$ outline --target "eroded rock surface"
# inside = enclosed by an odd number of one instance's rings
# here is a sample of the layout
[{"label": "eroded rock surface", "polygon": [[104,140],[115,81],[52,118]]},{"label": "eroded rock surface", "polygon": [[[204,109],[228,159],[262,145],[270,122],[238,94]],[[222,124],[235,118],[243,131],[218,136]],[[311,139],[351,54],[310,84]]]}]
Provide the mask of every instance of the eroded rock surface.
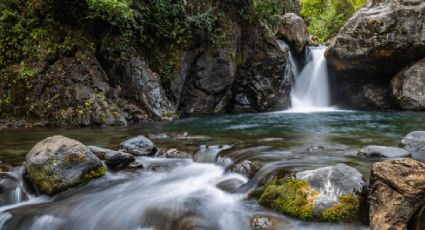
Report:
[{"label": "eroded rock surface", "polygon": [[375,163],[371,170],[371,175],[369,187],[370,217],[371,230],[403,230],[407,229],[407,225],[415,212],[425,204],[425,164],[408,158],[399,159]]}]

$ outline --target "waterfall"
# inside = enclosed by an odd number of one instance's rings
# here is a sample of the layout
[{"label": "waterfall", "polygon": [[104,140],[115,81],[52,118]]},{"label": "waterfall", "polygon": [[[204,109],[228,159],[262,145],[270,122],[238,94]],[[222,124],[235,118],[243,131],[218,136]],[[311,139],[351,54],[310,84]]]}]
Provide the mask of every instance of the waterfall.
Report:
[{"label": "waterfall", "polygon": [[[295,78],[295,84],[291,93],[291,107],[290,111],[295,112],[307,112],[328,111],[332,111],[335,109],[330,106],[330,97],[328,79],[328,73],[326,60],[324,57],[326,47],[320,46],[322,47],[307,47],[307,50],[311,55],[308,62],[299,74],[296,67],[291,68],[297,71],[293,71]],[[291,65],[295,65],[293,61],[294,57],[290,53],[290,61]]]}]

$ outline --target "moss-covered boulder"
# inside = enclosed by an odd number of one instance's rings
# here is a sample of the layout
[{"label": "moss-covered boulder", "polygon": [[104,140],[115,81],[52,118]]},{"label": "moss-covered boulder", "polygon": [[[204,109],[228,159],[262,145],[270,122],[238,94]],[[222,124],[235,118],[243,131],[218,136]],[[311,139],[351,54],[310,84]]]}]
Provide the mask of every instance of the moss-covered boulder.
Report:
[{"label": "moss-covered boulder", "polygon": [[350,222],[355,220],[359,217],[361,195],[365,185],[361,174],[355,169],[343,164],[340,164],[335,166],[325,167],[314,170],[309,170],[295,174],[295,178],[288,178],[270,181],[261,193],[259,201],[262,205],[304,220],[312,220],[330,222]]},{"label": "moss-covered boulder", "polygon": [[29,179],[38,190],[43,193],[52,194],[59,192],[101,176],[105,175],[105,169],[102,163],[88,148],[78,141],[62,136],[53,136],[37,143],[29,152],[26,157],[25,168],[26,168]]},{"label": "moss-covered boulder", "polygon": [[292,179],[285,179],[279,180],[271,181],[266,187],[259,200],[261,204],[269,207],[276,210],[304,220],[308,220],[313,219],[313,205],[316,198],[319,193],[311,189],[309,184],[305,181]]}]

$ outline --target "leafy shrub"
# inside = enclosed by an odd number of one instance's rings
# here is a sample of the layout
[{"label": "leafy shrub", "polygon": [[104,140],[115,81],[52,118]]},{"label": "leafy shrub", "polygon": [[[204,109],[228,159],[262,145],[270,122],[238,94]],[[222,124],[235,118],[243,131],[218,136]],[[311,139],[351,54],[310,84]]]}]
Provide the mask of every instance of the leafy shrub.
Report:
[{"label": "leafy shrub", "polygon": [[310,23],[308,27],[310,33],[316,37],[322,43],[326,42],[330,39],[337,34],[340,29],[345,23],[365,2],[365,0],[301,0],[302,4],[301,15],[309,21]]}]

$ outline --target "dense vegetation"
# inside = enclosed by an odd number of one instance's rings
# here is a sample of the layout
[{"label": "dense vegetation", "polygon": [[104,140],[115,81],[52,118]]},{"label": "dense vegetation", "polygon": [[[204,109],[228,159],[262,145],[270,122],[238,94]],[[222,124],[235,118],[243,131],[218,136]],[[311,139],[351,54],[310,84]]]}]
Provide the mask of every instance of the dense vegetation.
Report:
[{"label": "dense vegetation", "polygon": [[366,0],[301,0],[302,4],[301,14],[309,23],[308,29],[310,33],[314,36],[322,43],[326,42],[337,34],[339,30],[344,24],[358,9],[362,7]]}]

